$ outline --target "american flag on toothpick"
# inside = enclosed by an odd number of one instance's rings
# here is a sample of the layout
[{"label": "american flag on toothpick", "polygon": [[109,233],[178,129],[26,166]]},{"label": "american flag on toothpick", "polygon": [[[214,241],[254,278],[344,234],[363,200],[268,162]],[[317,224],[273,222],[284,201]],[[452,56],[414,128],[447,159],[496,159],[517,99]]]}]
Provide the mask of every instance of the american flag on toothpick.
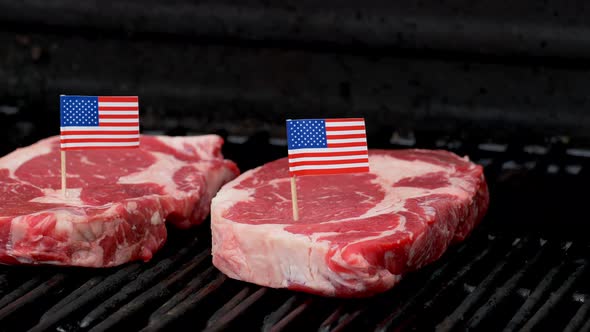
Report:
[{"label": "american flag on toothpick", "polygon": [[88,149],[131,148],[139,148],[139,105],[137,96],[71,96],[61,95],[60,100],[60,133],[61,150]]},{"label": "american flag on toothpick", "polygon": [[311,119],[287,120],[288,157],[291,180],[291,199],[293,207],[293,217],[295,221],[299,220],[299,214],[297,193],[296,176],[307,175],[320,175],[354,173],[369,172],[369,165],[365,123],[364,118],[341,118],[337,119]]},{"label": "american flag on toothpick", "polygon": [[313,119],[287,120],[289,172],[291,176],[333,174],[369,172],[369,165],[365,123],[364,118],[341,118],[339,119]]}]

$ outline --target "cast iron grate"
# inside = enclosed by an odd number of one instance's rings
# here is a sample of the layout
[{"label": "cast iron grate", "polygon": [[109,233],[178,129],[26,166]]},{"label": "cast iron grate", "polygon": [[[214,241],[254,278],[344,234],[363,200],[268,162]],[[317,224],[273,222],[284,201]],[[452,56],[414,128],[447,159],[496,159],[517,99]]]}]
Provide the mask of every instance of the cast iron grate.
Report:
[{"label": "cast iron grate", "polygon": [[[413,146],[451,149],[485,165],[492,196],[492,206],[485,220],[465,242],[452,248],[437,262],[408,276],[393,290],[369,299],[330,299],[282,290],[274,290],[229,279],[215,269],[210,261],[210,237],[207,225],[191,231],[170,230],[169,241],[150,263],[133,263],[117,268],[97,270],[73,268],[0,266],[0,329],[14,331],[37,331],[174,330],[182,328],[211,331],[236,330],[290,331],[311,330],[326,331],[487,330],[491,331],[542,330],[588,331],[590,327],[590,254],[590,242],[583,236],[582,203],[575,190],[587,179],[590,159],[584,150],[572,147],[556,138],[536,145],[485,143],[447,138],[418,139],[393,135],[389,143],[381,143],[381,147],[402,147]],[[284,146],[269,143],[267,136],[260,135],[238,144],[230,137],[225,153],[245,169],[284,155]]]}]

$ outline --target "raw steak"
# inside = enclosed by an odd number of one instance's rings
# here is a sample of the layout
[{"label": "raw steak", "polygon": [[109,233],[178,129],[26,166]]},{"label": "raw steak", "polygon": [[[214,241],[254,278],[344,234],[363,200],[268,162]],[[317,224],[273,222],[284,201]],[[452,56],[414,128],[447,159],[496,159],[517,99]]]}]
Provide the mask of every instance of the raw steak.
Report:
[{"label": "raw steak", "polygon": [[270,287],[285,288],[338,297],[355,297],[368,296],[389,289],[396,284],[404,273],[421,267],[439,258],[451,243],[463,240],[481,219],[487,209],[489,197],[482,167],[446,151],[406,150],[392,151],[372,150],[369,157],[371,172],[367,173],[325,176],[310,176],[297,178],[300,214],[299,222],[292,221],[288,159],[280,159],[245,173],[222,188],[212,202],[211,220],[213,264],[230,277]]},{"label": "raw steak", "polygon": [[148,260],[164,244],[167,234],[164,220],[180,228],[186,228],[201,223],[208,214],[211,199],[221,186],[239,174],[234,163],[224,159],[220,152],[223,140],[216,135],[187,137],[142,136],[140,149],[67,151],[68,192],[66,198],[61,194],[59,137],[52,137],[13,152],[0,159],[0,262],[8,264],[48,264],[99,267],[115,266],[133,260]]}]

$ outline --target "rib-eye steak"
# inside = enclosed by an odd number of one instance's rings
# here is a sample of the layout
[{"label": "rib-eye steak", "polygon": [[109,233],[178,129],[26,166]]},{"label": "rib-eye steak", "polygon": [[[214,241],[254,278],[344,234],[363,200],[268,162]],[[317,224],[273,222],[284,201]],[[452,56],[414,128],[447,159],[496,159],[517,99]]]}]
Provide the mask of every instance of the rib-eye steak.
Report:
[{"label": "rib-eye steak", "polygon": [[439,258],[451,243],[463,240],[481,219],[487,210],[489,197],[482,167],[446,151],[410,150],[389,151],[373,150],[369,153],[370,172],[346,175],[297,177],[300,219],[296,223],[292,218],[288,159],[280,159],[245,173],[223,187],[212,201],[211,221],[213,264],[230,277],[270,287],[285,288],[338,297],[355,297],[368,296],[389,289],[396,284],[404,273],[421,267]]},{"label": "rib-eye steak", "polygon": [[224,160],[220,151],[224,140],[215,135],[186,137],[141,136],[140,149],[67,151],[67,196],[62,195],[60,177],[60,158],[59,137],[52,137],[15,151],[0,159],[0,263],[13,264],[49,264],[96,267],[114,266],[133,260],[148,260],[164,244],[167,234],[164,222],[169,222],[180,228],[186,228],[201,223],[208,214],[211,200],[221,186],[239,174],[234,162]]}]

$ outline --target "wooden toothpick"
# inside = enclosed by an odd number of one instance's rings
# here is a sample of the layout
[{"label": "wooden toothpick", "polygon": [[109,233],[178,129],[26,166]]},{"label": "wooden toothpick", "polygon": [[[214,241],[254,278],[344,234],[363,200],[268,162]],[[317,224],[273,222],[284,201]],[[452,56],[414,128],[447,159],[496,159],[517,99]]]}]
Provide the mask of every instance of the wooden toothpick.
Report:
[{"label": "wooden toothpick", "polygon": [[66,180],[66,152],[65,150],[61,150],[61,183],[62,193],[65,198],[66,196],[67,191]]},{"label": "wooden toothpick", "polygon": [[296,180],[296,178],[294,174],[291,178],[291,196],[292,200],[293,220],[298,222],[299,218],[298,203],[297,197]]}]

